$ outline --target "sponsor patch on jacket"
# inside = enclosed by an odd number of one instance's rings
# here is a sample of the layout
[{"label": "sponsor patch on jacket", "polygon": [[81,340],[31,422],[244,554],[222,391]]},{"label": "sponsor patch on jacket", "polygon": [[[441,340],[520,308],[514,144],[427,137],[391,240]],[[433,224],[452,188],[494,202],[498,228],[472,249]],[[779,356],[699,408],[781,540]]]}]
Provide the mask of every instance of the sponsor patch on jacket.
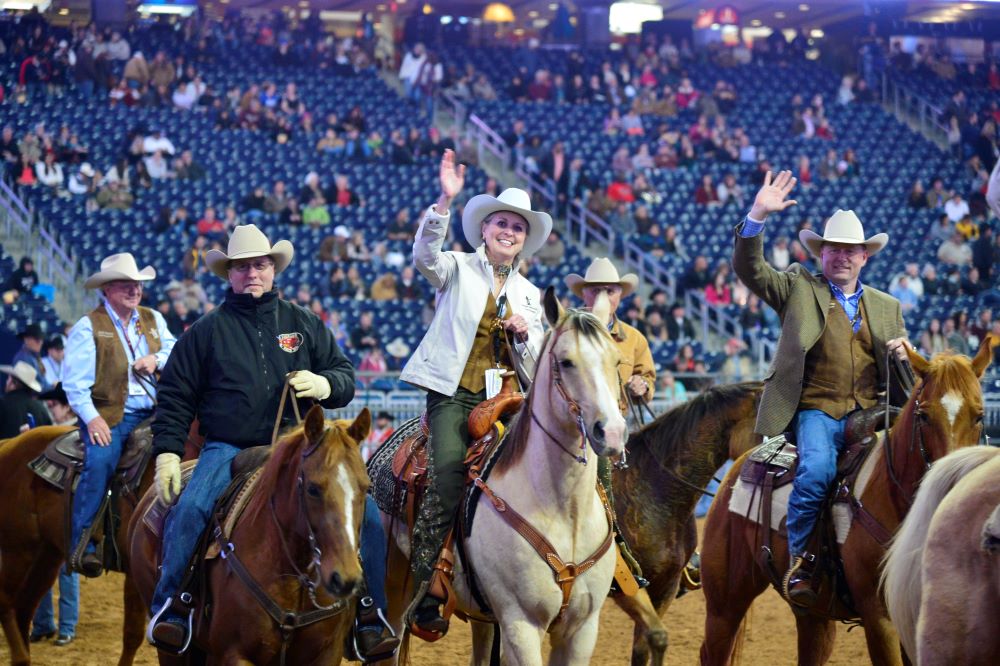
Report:
[{"label": "sponsor patch on jacket", "polygon": [[304,336],[298,332],[279,334],[277,338],[279,346],[282,350],[288,353],[292,353],[297,352],[304,340]]}]

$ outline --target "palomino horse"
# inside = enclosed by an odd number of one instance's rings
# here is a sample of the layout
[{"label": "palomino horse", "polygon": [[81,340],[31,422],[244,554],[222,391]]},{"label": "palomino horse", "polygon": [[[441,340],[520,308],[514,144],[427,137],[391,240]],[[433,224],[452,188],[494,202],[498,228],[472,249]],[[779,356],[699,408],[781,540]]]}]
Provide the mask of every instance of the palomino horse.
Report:
[{"label": "palomino horse", "polygon": [[907,655],[920,666],[983,666],[996,664],[1000,650],[996,621],[1000,613],[1000,449],[992,447],[974,447],[952,453],[935,463],[921,484],[912,507],[894,539],[885,560],[882,580],[887,606]]},{"label": "palomino horse", "polygon": [[660,620],[676,596],[682,573],[696,546],[695,507],[712,475],[728,458],[734,460],[760,442],[760,437],[754,434],[755,419],[762,386],[758,382],[713,387],[661,415],[628,439],[628,468],[615,471],[613,487],[618,523],[651,585],[639,595],[648,594],[659,616],[645,617],[636,597],[615,595],[615,602],[636,621],[631,664],[635,666],[662,664],[667,647],[667,633]]},{"label": "palomino horse", "polygon": [[[596,644],[600,608],[610,589],[615,562],[608,514],[597,491],[597,461],[586,462],[588,445],[599,456],[622,453],[627,427],[619,411],[618,351],[605,326],[611,311],[606,296],[600,296],[591,313],[573,310],[564,312],[550,287],[543,298],[546,316],[551,327],[538,360],[530,391],[486,481],[490,490],[481,494],[474,524],[462,548],[457,548],[455,586],[460,611],[474,618],[483,618],[466,581],[465,566],[471,568],[500,628],[500,646],[506,664],[542,664],[542,637],[550,634],[552,664],[587,664]],[[524,535],[503,518],[513,510],[544,537],[556,557],[545,561]],[[405,599],[405,567],[390,567],[387,589],[394,618],[402,626],[401,602]],[[473,622],[473,663],[488,663],[492,637],[492,625]],[[390,538],[405,556],[409,549],[407,527],[396,520]],[[554,574],[554,558],[568,564],[558,574],[573,581],[568,587],[559,585]],[[399,660],[407,659],[404,648]]]},{"label": "palomino horse", "polygon": [[[30,664],[28,641],[29,626],[39,602],[46,591],[51,588],[66,557],[66,520],[65,499],[62,492],[34,474],[27,464],[44,452],[49,443],[75,428],[65,426],[46,426],[32,429],[14,438],[0,442],[0,492],[6,509],[0,513],[0,618],[10,651],[11,663],[19,666]],[[123,649],[118,664],[122,666],[130,666],[143,639],[145,609],[127,574],[123,588],[124,600]],[[115,537],[118,544],[124,544],[128,522],[134,508],[134,499],[122,497],[117,508],[123,522]],[[138,487],[140,494],[152,484],[154,467],[149,464]]]},{"label": "palomino horse", "polygon": [[[354,616],[352,598],[363,580],[359,557],[360,529],[369,482],[358,445],[370,430],[371,414],[364,408],[355,420],[324,421],[322,408],[313,406],[302,425],[290,431],[274,445],[247,506],[225,544],[226,556],[203,562],[213,610],[199,624],[187,657],[195,662],[203,651],[211,663],[298,664],[339,664]],[[146,493],[129,528],[132,569],[139,594],[148,605],[154,591],[160,543],[143,525],[144,512],[156,499],[155,491]],[[160,652],[161,664],[182,661]],[[293,628],[287,631],[278,625],[279,620]],[[271,612],[280,612],[277,621]]]},{"label": "palomino horse", "polygon": [[[919,381],[890,432],[871,453],[861,473],[871,469],[871,476],[858,499],[872,519],[859,524],[858,513],[839,551],[850,596],[863,623],[870,659],[876,665],[901,663],[900,645],[878,591],[878,567],[886,547],[871,534],[881,531],[892,534],[903,519],[929,463],[958,448],[975,444],[982,434],[983,401],[979,379],[992,359],[991,344],[984,343],[974,359],[942,353],[929,362],[910,350],[910,360]],[[756,554],[760,539],[756,522],[730,510],[730,499],[747,455],[740,458],[727,475],[708,516],[703,537],[702,576],[707,609],[706,630],[700,656],[703,664],[728,664],[744,617],[752,601],[768,587],[770,575],[758,565]],[[796,613],[799,664],[822,664],[831,656],[835,634],[833,620],[819,610],[819,603],[807,612]],[[787,542],[777,531],[771,531],[776,570],[782,571],[788,567]]]}]

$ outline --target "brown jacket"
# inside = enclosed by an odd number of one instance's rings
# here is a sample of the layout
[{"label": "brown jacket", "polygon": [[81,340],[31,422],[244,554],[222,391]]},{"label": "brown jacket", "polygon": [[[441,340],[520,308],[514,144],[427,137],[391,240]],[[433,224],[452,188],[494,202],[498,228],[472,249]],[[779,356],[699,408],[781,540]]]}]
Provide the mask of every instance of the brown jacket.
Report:
[{"label": "brown jacket", "polygon": [[634,375],[640,376],[647,384],[649,388],[641,399],[647,403],[652,397],[655,388],[656,380],[655,366],[647,340],[638,330],[616,318],[610,332],[618,347],[621,355],[621,363],[619,367],[619,374],[623,385]]},{"label": "brown jacket", "polygon": [[[827,281],[821,274],[812,274],[802,264],[794,263],[785,271],[779,272],[768,265],[763,256],[763,233],[750,238],[740,238],[737,228],[733,258],[734,270],[747,287],[778,312],[782,323],[782,329],[771,368],[766,376],[755,429],[758,434],[772,436],[780,434],[788,428],[799,406],[801,396],[806,354],[817,343],[825,328],[832,294]],[[867,315],[878,372],[879,390],[885,390],[888,375],[885,353],[888,340],[907,336],[899,302],[888,294],[866,285],[862,299]]]}]

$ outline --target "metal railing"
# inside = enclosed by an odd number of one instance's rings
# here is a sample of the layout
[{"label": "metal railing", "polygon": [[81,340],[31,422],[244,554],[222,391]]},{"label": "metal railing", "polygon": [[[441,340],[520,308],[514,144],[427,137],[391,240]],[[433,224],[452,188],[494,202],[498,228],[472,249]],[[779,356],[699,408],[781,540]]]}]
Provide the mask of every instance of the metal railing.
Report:
[{"label": "metal railing", "polygon": [[943,112],[941,108],[931,103],[927,99],[891,78],[887,70],[882,76],[882,101],[885,108],[891,112],[901,121],[909,124],[936,143],[943,149],[948,149],[948,129],[941,119]]},{"label": "metal railing", "polygon": [[72,321],[82,314],[85,307],[85,292],[83,288],[78,259],[72,251],[67,252],[60,244],[57,232],[46,224],[43,218],[33,209],[28,207],[7,183],[0,179],[0,228],[3,240],[9,251],[15,251],[32,259],[41,282],[53,285],[55,292],[54,308],[63,320]]}]

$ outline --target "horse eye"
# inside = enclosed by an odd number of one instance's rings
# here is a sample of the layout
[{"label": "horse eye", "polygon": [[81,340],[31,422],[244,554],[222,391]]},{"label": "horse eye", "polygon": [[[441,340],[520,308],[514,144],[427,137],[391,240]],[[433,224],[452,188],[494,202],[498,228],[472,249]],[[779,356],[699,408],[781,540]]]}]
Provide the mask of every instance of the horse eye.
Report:
[{"label": "horse eye", "polygon": [[568,359],[562,359],[560,362],[560,366],[567,369],[575,367],[575,366],[572,360]]},{"label": "horse eye", "polygon": [[983,423],[984,419],[984,414],[978,414],[975,419],[975,423],[980,425]]},{"label": "horse eye", "polygon": [[320,486],[314,483],[309,483],[306,490],[308,496],[312,498],[318,499],[322,497],[322,492]]}]

